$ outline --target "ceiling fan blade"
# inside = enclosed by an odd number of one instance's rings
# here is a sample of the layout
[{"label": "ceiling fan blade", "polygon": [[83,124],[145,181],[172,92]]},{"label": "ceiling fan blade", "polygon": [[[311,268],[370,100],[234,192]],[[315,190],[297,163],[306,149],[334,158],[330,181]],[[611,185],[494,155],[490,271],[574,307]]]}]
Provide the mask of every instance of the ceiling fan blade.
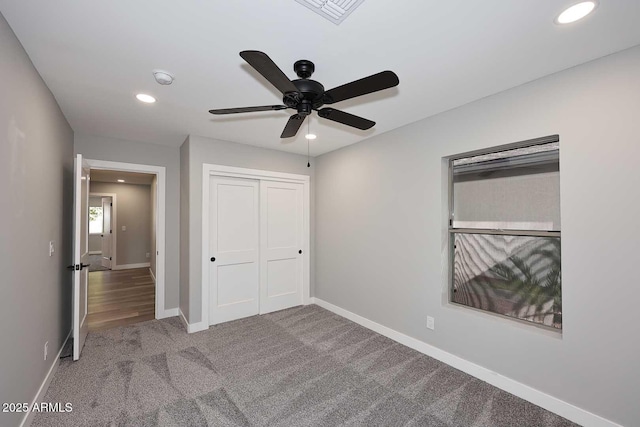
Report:
[{"label": "ceiling fan blade", "polygon": [[371,129],[376,123],[370,120],[338,110],[331,108],[325,108],[317,111],[320,117],[334,121],[353,127],[363,130]]},{"label": "ceiling fan blade", "polygon": [[298,92],[298,89],[276,64],[272,61],[270,57],[264,53],[259,51],[243,51],[239,53],[243,59],[271,83],[275,87],[284,94],[292,92]]},{"label": "ceiling fan blade", "polygon": [[287,107],[283,105],[273,105],[269,106],[261,106],[249,107],[235,108],[219,109],[215,109],[209,110],[210,113],[216,115],[220,115],[240,113],[265,111],[280,110],[286,109]]},{"label": "ceiling fan blade", "polygon": [[295,114],[290,117],[280,137],[283,138],[287,138],[295,136],[307,116],[302,116]]},{"label": "ceiling fan blade", "polygon": [[396,74],[391,71],[384,71],[379,73],[354,81],[326,91],[324,95],[324,104],[331,104],[349,99],[382,90],[399,85],[399,80]]}]

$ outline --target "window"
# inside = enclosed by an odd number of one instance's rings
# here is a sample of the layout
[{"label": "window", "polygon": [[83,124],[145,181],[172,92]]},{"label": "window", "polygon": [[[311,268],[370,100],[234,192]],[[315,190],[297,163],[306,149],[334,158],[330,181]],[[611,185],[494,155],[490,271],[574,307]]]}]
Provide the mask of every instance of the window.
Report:
[{"label": "window", "polygon": [[450,159],[449,187],[450,213],[449,221],[451,281],[450,286],[450,302],[558,329],[562,328],[561,273],[559,137],[552,136],[512,145],[504,148],[458,156]]},{"label": "window", "polygon": [[95,207],[91,206],[93,207],[89,207],[89,234],[101,234],[103,231],[103,207]]}]

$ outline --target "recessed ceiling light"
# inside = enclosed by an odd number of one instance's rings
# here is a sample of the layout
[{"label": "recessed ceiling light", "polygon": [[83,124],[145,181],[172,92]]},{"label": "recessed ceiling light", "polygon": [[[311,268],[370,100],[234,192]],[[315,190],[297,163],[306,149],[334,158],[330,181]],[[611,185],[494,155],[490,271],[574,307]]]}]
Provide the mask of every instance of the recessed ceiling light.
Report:
[{"label": "recessed ceiling light", "polygon": [[136,97],[139,101],[146,103],[155,103],[156,101],[156,99],[152,96],[145,94],[140,93],[142,94],[137,94]]},{"label": "recessed ceiling light", "polygon": [[309,140],[313,140],[317,138],[318,137],[314,134],[308,133],[310,134],[305,135],[305,138]]},{"label": "recessed ceiling light", "polygon": [[593,0],[591,1],[584,1],[573,5],[564,10],[556,19],[555,22],[558,24],[566,24],[574,22],[579,20],[583,18],[592,12],[597,6],[598,2]]},{"label": "recessed ceiling light", "polygon": [[117,182],[122,183],[126,182],[125,181],[124,179],[118,179]]}]

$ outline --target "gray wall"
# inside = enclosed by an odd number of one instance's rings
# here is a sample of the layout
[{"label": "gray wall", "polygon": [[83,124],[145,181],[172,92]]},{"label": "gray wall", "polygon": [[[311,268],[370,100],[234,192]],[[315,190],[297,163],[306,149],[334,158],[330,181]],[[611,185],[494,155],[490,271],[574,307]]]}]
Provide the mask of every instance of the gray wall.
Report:
[{"label": "gray wall", "polygon": [[[150,262],[150,258],[146,258],[146,253],[151,253],[151,186],[134,184],[120,183],[90,182],[90,193],[116,193],[116,227],[113,231],[116,235],[116,258],[117,266]],[[126,225],[126,231],[121,230]]]},{"label": "gray wall", "polygon": [[[313,251],[315,226],[314,205],[314,161],[311,162],[312,166],[307,169],[307,157],[300,155],[207,138],[191,135],[188,140],[188,148],[180,153],[189,157],[189,184],[188,188],[189,196],[188,204],[189,208],[188,224],[189,236],[188,244],[189,286],[189,322],[193,323],[201,321],[201,302],[202,234],[202,176],[204,163],[299,174],[311,176],[311,219],[310,223],[311,271],[311,284],[313,288],[314,267]],[[280,143],[276,138],[274,144]]]},{"label": "gray wall", "polygon": [[[638,325],[640,292],[638,277],[640,226],[640,200],[637,186],[640,179],[640,46],[518,87],[319,157],[316,172],[317,207],[315,296],[620,424],[638,426],[640,386]],[[560,148],[564,330],[562,336],[497,317],[446,304],[447,237],[447,181],[445,156],[556,133],[560,135]],[[435,332],[426,329],[426,315],[435,316]]]},{"label": "gray wall", "polygon": [[[0,212],[0,318],[0,402],[30,402],[35,396],[71,328],[71,273],[65,267],[72,263],[72,254],[73,132],[52,95],[2,15],[0,15],[0,77],[2,84],[0,100],[0,193],[3,197]],[[18,426],[23,414],[0,413],[0,426]],[[47,362],[43,360],[43,349],[45,341],[49,341],[49,354]],[[55,249],[53,256],[49,257],[49,241],[54,241]]]},{"label": "gray wall", "polygon": [[180,309],[187,320],[190,319],[189,304],[189,181],[189,138],[187,138],[180,148]]},{"label": "gray wall", "polygon": [[121,162],[162,166],[166,167],[166,193],[165,242],[166,248],[165,309],[177,308],[179,304],[179,212],[180,186],[180,168],[179,149],[160,145],[88,135],[75,135],[74,151],[90,159]]},{"label": "gray wall", "polygon": [[151,186],[150,191],[150,231],[151,235],[150,260],[150,268],[155,276],[156,270],[156,238],[157,216],[157,178],[158,177],[154,176]]}]

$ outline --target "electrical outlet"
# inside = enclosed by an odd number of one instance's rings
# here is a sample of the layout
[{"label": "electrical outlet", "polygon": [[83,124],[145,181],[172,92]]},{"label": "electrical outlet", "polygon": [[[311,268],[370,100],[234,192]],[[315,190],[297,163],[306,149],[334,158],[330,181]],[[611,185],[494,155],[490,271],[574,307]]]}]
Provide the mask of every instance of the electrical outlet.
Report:
[{"label": "electrical outlet", "polygon": [[434,330],[435,328],[435,321],[433,317],[429,316],[427,316],[427,328],[431,330]]},{"label": "electrical outlet", "polygon": [[146,258],[150,258],[150,253],[146,253]]},{"label": "electrical outlet", "polygon": [[55,251],[54,248],[54,241],[50,241],[49,244],[49,256],[51,257]]},{"label": "electrical outlet", "polygon": [[48,352],[48,342],[49,341],[45,342],[44,347],[44,358],[45,362],[47,360]]},{"label": "electrical outlet", "polygon": [[127,230],[127,228],[124,224],[121,229],[122,229],[123,232]]}]

